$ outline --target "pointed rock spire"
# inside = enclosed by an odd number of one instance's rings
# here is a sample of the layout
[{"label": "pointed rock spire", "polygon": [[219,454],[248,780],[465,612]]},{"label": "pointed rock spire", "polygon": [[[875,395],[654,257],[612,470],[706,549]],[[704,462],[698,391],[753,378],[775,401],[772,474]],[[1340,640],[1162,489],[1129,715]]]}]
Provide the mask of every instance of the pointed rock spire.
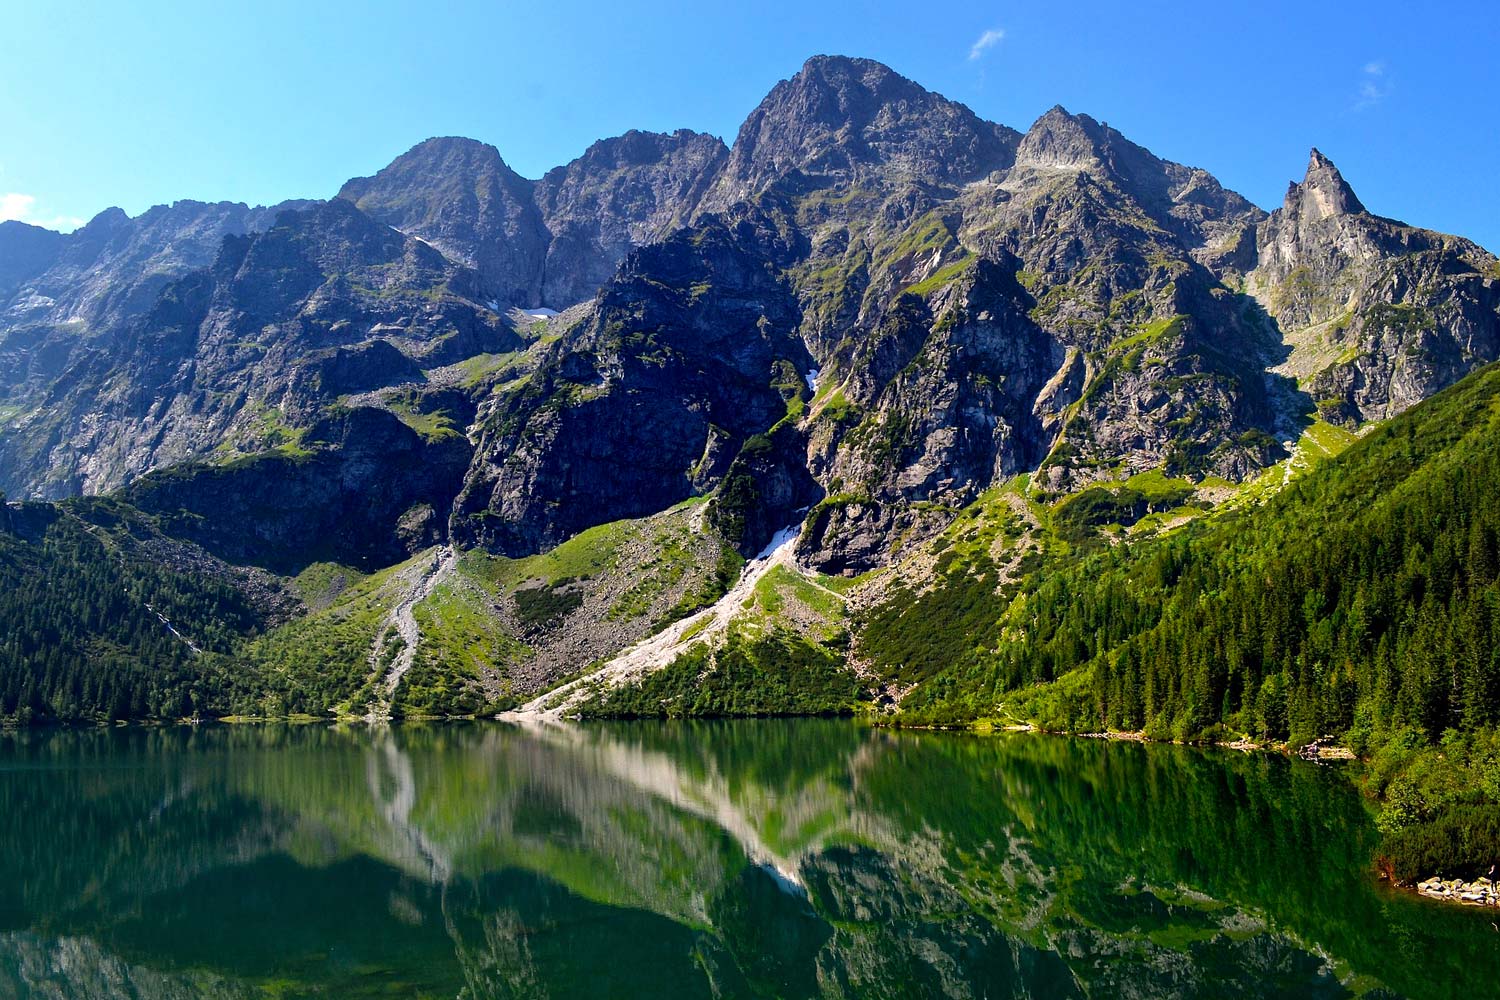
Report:
[{"label": "pointed rock spire", "polygon": [[1366,209],[1333,163],[1317,149],[1313,147],[1304,180],[1300,184],[1294,183],[1289,187],[1285,202],[1286,212],[1298,214],[1304,222],[1313,222],[1339,215],[1364,213]]}]

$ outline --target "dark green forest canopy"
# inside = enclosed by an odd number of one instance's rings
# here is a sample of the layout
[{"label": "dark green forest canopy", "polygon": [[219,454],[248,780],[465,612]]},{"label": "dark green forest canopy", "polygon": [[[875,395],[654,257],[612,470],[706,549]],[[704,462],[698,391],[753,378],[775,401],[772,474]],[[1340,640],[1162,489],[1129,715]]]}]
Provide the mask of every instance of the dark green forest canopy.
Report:
[{"label": "dark green forest canopy", "polygon": [[[1382,427],[1263,503],[1226,511],[1161,538],[1122,544],[1073,563],[1056,562],[1024,579],[1014,602],[966,567],[908,606],[875,615],[861,650],[887,667],[930,678],[905,703],[913,714],[958,719],[993,715],[1023,690],[1027,706],[1061,729],[1143,729],[1158,737],[1193,738],[1220,724],[1270,738],[1304,741],[1327,734],[1416,727],[1433,739],[1448,729],[1471,730],[1492,725],[1500,714],[1500,584],[1500,406],[1500,370],[1490,366]],[[930,627],[934,621],[955,621],[967,634],[961,638]],[[924,647],[912,648],[912,636],[931,636]]]},{"label": "dark green forest canopy", "polygon": [[0,717],[25,721],[186,717],[216,704],[214,686],[203,676],[202,658],[228,651],[263,625],[259,614],[236,588],[205,575],[168,568],[146,551],[155,534],[139,512],[111,500],[88,499],[53,505],[27,504],[9,509],[0,527]]}]

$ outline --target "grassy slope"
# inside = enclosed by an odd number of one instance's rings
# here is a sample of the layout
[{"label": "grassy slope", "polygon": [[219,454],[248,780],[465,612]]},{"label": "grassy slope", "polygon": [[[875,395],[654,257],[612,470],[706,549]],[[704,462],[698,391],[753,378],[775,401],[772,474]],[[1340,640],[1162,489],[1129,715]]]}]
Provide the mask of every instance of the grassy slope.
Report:
[{"label": "grassy slope", "polygon": [[866,683],[847,665],[848,625],[846,598],[853,581],[811,573],[805,574],[778,564],[758,581],[751,595],[730,621],[727,632],[690,645],[672,663],[636,682],[596,694],[581,710],[588,717],[685,717],[849,714],[867,701]]},{"label": "grassy slope", "polygon": [[1315,424],[1303,438],[1288,472],[1274,469],[1219,510],[1183,528],[1107,546],[1064,529],[1065,557],[1043,546],[1020,582],[1002,582],[991,551],[969,551],[939,564],[929,587],[900,590],[866,617],[858,649],[887,674],[919,682],[902,706],[910,722],[1029,721],[1057,730],[1141,729],[1154,738],[1220,739],[1239,734],[1298,743],[1325,736],[1339,737],[1376,760],[1369,787],[1389,803],[1382,819],[1394,868],[1405,877],[1419,857],[1428,868],[1471,869],[1500,853],[1487,803],[1500,802],[1500,788],[1485,779],[1500,761],[1493,727],[1500,715],[1500,554],[1500,369],[1486,369],[1356,441]]}]

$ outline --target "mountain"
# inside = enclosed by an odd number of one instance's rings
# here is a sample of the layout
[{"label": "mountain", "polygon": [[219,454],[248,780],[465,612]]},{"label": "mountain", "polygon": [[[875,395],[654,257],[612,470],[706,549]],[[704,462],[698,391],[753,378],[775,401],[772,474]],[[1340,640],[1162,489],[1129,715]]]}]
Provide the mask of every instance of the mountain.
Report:
[{"label": "mountain", "polygon": [[616,269],[631,251],[666,234],[694,210],[728,152],[717,137],[685,130],[662,134],[632,130],[619,137],[597,141],[576,160],[548,171],[535,187],[535,198],[550,238],[542,266],[541,303],[559,308],[587,300],[612,277]]},{"label": "mountain", "polygon": [[[817,56],[771,90],[728,146],[706,134],[628,132],[533,180],[517,175],[493,147],[465,138],[431,138],[329,199],[267,210],[183,202],[132,219],[111,210],[68,237],[13,223],[0,226],[0,484],[12,496],[86,504],[95,496],[185,575],[242,592],[241,570],[290,594],[289,612],[233,617],[232,635],[186,667],[213,712],[440,713],[525,703],[649,635],[655,644],[606,676],[716,657],[785,691],[776,663],[796,663],[822,694],[795,703],[847,710],[858,692],[914,707],[958,684],[921,657],[960,662],[1005,640],[995,603],[1077,555],[1257,506],[1343,446],[1500,357],[1500,262],[1475,244],[1373,215],[1322,153],[1269,214],[1197,169],[1161,159],[1106,124],[1055,106],[1022,132],[998,125],[870,60]],[[26,710],[45,717],[110,710],[100,703],[59,705],[34,691]],[[936,600],[932,628],[899,612]],[[774,705],[715,694],[704,705]],[[42,517],[27,503],[7,519]]]},{"label": "mountain", "polygon": [[809,60],[794,78],[778,83],[744,124],[701,209],[714,212],[761,196],[775,184],[788,189],[902,185],[961,185],[1011,165],[1019,136],[1009,128],[981,120],[967,108],[928,91],[873,60],[819,56]]},{"label": "mountain", "polygon": [[1253,235],[1258,267],[1248,277],[1251,291],[1282,330],[1291,352],[1282,369],[1304,380],[1323,418],[1351,427],[1397,414],[1480,364],[1500,356],[1494,319],[1500,307],[1500,268],[1493,255],[1465,239],[1424,230],[1369,214],[1332,162],[1313,149],[1304,182],[1290,186],[1282,207],[1258,226]]},{"label": "mountain", "polygon": [[64,371],[80,351],[94,346],[108,347],[111,333],[149,310],[164,287],[174,279],[212,264],[225,238],[266,229],[281,210],[306,206],[307,202],[289,202],[270,208],[252,208],[243,204],[179,201],[170,206],[158,206],[133,219],[117,208],[108,209],[72,234],[61,235],[17,222],[0,223],[0,382],[0,390],[10,396],[43,386]]},{"label": "mountain", "polygon": [[406,232],[477,272],[486,293],[507,302],[527,306],[539,303],[539,275],[536,262],[544,256],[547,239],[544,225],[532,197],[532,184],[511,170],[492,146],[462,138],[433,138],[414,147],[373,176],[347,181],[337,197],[352,203],[376,221]]},{"label": "mountain", "polygon": [[723,143],[712,137],[684,130],[668,135],[634,132],[593,144],[579,159],[550,171],[538,182],[527,181],[509,168],[492,146],[461,138],[435,138],[419,144],[372,177],[351,179],[338,194],[377,220],[423,240],[477,272],[487,295],[516,306],[563,308],[590,297],[632,248],[645,244],[693,207],[724,154]]},{"label": "mountain", "polygon": [[213,264],[166,283],[151,308],[104,335],[102,344],[78,344],[59,378],[40,388],[13,396],[16,412],[0,445],[6,487],[17,484],[51,497],[110,490],[151,469],[185,461],[296,448],[301,437],[349,396],[394,382],[423,381],[422,367],[439,367],[488,351],[514,350],[523,343],[508,321],[481,303],[478,276],[422,242],[383,226],[338,200],[284,213],[264,232],[224,238]]}]

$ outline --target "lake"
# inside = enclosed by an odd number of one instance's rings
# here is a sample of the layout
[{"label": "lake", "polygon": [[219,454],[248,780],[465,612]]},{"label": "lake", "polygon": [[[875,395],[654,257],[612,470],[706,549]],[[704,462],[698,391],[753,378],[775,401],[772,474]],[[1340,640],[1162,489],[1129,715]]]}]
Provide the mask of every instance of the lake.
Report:
[{"label": "lake", "polygon": [[806,720],[565,725],[223,726],[0,732],[0,997],[814,997],[1479,997],[1500,995],[1500,917],[1392,891],[1370,877],[1376,835],[1367,805],[1340,768],[1256,754],[1018,734],[987,737],[874,730],[850,722]]}]

